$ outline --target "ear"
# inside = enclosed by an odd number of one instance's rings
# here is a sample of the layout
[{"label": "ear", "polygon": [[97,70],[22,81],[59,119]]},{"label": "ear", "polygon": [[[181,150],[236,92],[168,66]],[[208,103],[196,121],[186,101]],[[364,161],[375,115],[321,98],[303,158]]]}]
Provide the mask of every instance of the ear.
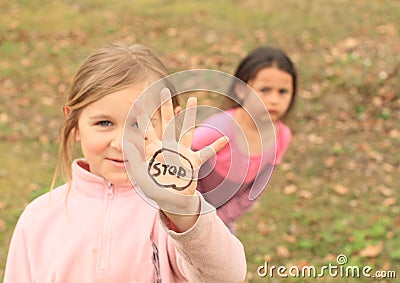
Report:
[{"label": "ear", "polygon": [[[80,141],[80,137],[79,130],[76,126],[73,130],[72,128],[71,134],[75,136],[75,140],[76,142]],[[72,109],[68,106],[64,106],[63,109],[65,119],[69,114],[70,116],[71,110]]]},{"label": "ear", "polygon": [[69,115],[71,111],[71,108],[68,106],[64,106],[63,109],[64,115],[65,117]]},{"label": "ear", "polygon": [[247,89],[244,85],[237,83],[234,88],[236,95],[240,101],[243,101],[244,100],[246,95]]}]

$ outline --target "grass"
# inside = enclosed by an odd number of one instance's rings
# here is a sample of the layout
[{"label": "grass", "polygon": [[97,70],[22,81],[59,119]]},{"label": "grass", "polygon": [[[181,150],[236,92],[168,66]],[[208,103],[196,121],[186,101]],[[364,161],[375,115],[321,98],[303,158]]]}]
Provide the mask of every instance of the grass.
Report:
[{"label": "grass", "polygon": [[[173,72],[194,68],[210,68],[232,73],[238,61],[251,49],[265,43],[284,48],[296,63],[299,72],[300,86],[297,105],[288,122],[293,132],[293,140],[282,165],[278,167],[267,190],[258,202],[238,223],[238,236],[245,245],[248,262],[248,282],[281,282],[281,278],[263,278],[257,275],[257,268],[267,260],[270,265],[298,266],[335,264],[337,255],[344,254],[348,257],[348,265],[372,266],[374,270],[397,270],[400,263],[400,206],[399,202],[400,136],[399,50],[400,3],[394,0],[374,1],[287,1],[177,1],[171,0],[103,1],[18,1],[0,2],[0,151],[0,280],[3,272],[9,242],[16,220],[27,202],[47,190],[55,163],[57,133],[63,97],[79,64],[94,49],[105,43],[113,41],[139,42],[155,50]],[[287,279],[291,282],[344,282],[340,277]],[[345,282],[395,282],[391,279],[346,278]]]}]

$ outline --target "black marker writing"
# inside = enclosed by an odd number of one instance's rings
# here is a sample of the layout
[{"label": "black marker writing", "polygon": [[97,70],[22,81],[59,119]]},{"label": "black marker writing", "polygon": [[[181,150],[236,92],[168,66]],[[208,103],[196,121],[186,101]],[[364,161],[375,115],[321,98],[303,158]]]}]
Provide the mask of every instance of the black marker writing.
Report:
[{"label": "black marker writing", "polygon": [[154,162],[152,168],[157,172],[152,174],[154,175],[152,176],[157,177],[161,174],[166,175],[167,173],[171,175],[175,175],[179,178],[187,176],[186,175],[186,170],[183,168],[179,166],[179,167],[172,165],[163,164],[159,162],[156,162],[155,164]]},{"label": "black marker writing", "polygon": [[[169,149],[163,148],[155,152],[149,163],[148,170],[149,175],[157,185],[168,188],[169,187],[179,191],[186,189],[190,185],[194,178],[194,172],[193,167],[190,161],[186,157],[179,153]],[[179,160],[183,166],[181,166],[174,164],[166,164],[161,162],[157,160],[157,156],[162,153],[166,160]],[[178,178],[174,180],[174,183],[169,183],[172,181],[168,178],[164,178],[167,176],[175,176]]]}]

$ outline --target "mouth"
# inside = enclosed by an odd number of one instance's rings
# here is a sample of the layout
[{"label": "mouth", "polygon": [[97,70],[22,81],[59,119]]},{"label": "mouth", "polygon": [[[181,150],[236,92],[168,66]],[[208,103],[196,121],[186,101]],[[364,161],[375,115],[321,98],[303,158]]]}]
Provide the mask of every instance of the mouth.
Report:
[{"label": "mouth", "polygon": [[128,164],[128,160],[122,159],[106,158],[106,160],[110,162],[113,166],[120,167],[120,168],[124,167],[127,162]]}]

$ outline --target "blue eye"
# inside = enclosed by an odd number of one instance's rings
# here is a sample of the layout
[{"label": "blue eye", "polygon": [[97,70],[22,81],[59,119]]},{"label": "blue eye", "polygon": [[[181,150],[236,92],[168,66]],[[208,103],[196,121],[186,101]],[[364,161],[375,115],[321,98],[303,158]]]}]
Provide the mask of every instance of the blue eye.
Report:
[{"label": "blue eye", "polygon": [[105,120],[106,121],[99,121],[97,124],[103,127],[108,127],[112,125],[113,124],[109,121]]}]

